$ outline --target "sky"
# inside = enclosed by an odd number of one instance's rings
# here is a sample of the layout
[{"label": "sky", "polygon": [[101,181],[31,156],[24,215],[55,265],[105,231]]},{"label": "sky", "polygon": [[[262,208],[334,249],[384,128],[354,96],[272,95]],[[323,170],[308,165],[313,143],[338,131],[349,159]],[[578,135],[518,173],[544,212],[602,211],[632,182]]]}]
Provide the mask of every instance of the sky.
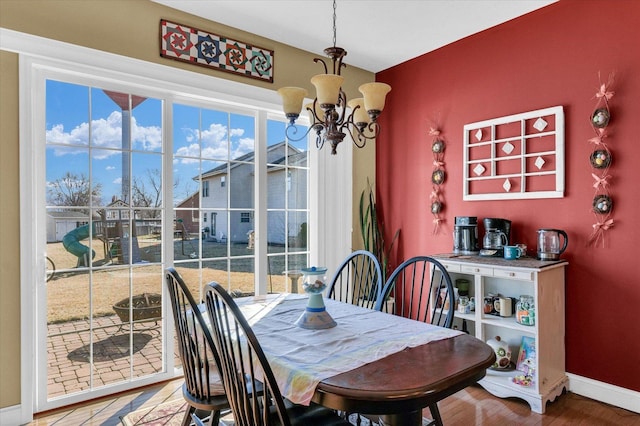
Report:
[{"label": "sky", "polygon": [[[46,178],[49,185],[69,172],[78,177],[91,177],[92,184],[100,183],[102,190],[102,201],[106,206],[114,197],[122,199],[123,163],[128,165],[127,152],[131,154],[132,176],[148,184],[153,171],[162,169],[162,101],[158,99],[131,97],[134,107],[128,121],[128,105],[130,97],[111,93],[111,97],[101,89],[63,82],[48,80],[46,98]],[[197,175],[254,150],[255,136],[254,117],[179,104],[173,104],[173,146],[174,204],[186,198],[198,189],[198,183],[192,179]],[[269,120],[267,128],[267,143],[270,145],[284,141],[285,123]],[[130,123],[131,151],[127,150],[123,138],[123,123]],[[300,149],[306,149],[306,141],[293,144]],[[121,107],[117,102],[125,103],[125,113]]]}]

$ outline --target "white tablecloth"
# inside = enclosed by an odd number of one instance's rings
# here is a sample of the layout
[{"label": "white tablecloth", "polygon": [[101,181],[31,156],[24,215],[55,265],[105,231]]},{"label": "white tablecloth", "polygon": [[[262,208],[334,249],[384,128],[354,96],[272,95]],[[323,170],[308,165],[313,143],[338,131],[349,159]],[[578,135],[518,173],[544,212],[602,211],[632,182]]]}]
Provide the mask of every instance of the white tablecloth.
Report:
[{"label": "white tablecloth", "polygon": [[443,328],[352,305],[325,299],[327,310],[337,323],[337,327],[321,330],[309,330],[298,327],[294,324],[305,308],[308,296],[293,294],[284,294],[237,299],[238,304],[252,327],[269,361],[283,396],[295,403],[308,405],[319,382],[326,378],[340,374],[408,348],[459,335],[461,332]]}]

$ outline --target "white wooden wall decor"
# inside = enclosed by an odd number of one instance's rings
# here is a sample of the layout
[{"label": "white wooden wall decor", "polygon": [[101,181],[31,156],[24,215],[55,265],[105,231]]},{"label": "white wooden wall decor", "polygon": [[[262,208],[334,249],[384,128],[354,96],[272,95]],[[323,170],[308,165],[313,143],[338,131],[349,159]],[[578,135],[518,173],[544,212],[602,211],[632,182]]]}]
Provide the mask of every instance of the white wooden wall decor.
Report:
[{"label": "white wooden wall decor", "polygon": [[564,114],[562,105],[464,125],[463,163],[464,167],[463,190],[463,201],[477,200],[525,199],[542,198],[560,198],[564,196]]}]

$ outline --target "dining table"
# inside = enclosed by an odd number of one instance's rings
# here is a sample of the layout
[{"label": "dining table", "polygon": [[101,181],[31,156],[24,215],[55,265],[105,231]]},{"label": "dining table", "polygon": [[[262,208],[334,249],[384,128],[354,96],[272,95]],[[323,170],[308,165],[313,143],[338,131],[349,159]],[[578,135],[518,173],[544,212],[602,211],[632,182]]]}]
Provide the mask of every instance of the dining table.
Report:
[{"label": "dining table", "polygon": [[326,309],[338,325],[328,329],[306,329],[295,325],[295,321],[305,311],[308,295],[286,293],[246,297],[234,299],[251,326],[270,364],[283,396],[297,404],[317,403],[329,408],[349,413],[359,413],[382,418],[387,425],[422,425],[422,409],[475,383],[485,376],[486,369],[494,363],[495,353],[487,344],[469,334],[325,298]]}]

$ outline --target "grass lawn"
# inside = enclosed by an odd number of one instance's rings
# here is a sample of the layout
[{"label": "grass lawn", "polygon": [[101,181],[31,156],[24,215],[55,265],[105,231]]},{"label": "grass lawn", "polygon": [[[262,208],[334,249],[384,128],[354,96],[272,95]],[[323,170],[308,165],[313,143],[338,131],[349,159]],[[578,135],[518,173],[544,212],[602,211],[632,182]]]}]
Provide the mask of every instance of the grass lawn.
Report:
[{"label": "grass lawn", "polygon": [[[106,315],[115,315],[113,305],[130,296],[130,285],[133,295],[145,293],[161,293],[164,285],[161,246],[160,242],[155,236],[138,236],[137,241],[139,250],[134,252],[135,264],[130,268],[115,256],[111,260],[102,241],[93,238],[90,246],[95,252],[92,271],[84,267],[77,268],[78,258],[65,250],[61,242],[47,244],[47,255],[55,264],[56,274],[47,284],[48,323],[55,323]],[[174,242],[174,265],[190,288],[196,300],[202,300],[202,287],[212,281],[225,285],[228,290],[249,293],[254,292],[254,249],[248,249],[246,243],[219,243],[196,238],[184,241],[178,237]],[[272,292],[283,292],[289,290],[290,280],[282,274],[285,269],[285,255],[279,255],[285,248],[277,246],[269,246],[269,261],[268,290]],[[299,269],[306,266],[306,254],[289,254],[288,269]],[[89,241],[80,241],[87,246]]]}]

